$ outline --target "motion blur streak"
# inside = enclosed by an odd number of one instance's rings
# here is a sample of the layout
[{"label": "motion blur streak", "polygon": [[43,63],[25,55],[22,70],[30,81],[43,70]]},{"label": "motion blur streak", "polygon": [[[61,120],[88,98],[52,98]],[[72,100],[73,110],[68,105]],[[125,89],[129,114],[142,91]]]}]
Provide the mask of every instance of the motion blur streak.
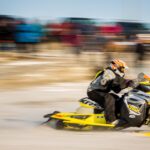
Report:
[{"label": "motion blur streak", "polygon": [[[56,110],[72,112],[77,108],[79,99],[86,96],[86,90],[89,83],[94,77],[97,71],[106,67],[113,58],[119,58],[126,62],[129,67],[126,74],[126,78],[131,79],[135,79],[138,73],[143,72],[150,76],[150,23],[146,20],[136,20],[138,17],[147,18],[149,14],[142,16],[143,11],[149,10],[149,0],[144,0],[134,4],[135,0],[130,1],[128,0],[97,0],[89,1],[85,0],[79,1],[63,0],[63,2],[56,0],[35,0],[28,0],[24,1],[18,0],[8,1],[0,0],[0,150],[7,150],[13,149],[18,150],[39,150],[43,149],[56,150],[126,150],[150,150],[150,144],[149,140],[150,132],[150,128],[145,126],[138,128],[131,128],[116,132],[108,131],[89,131],[77,132],[63,130],[59,131],[40,124],[44,122],[43,115]],[[112,19],[115,14],[121,17],[118,19]],[[60,13],[61,17],[52,19]],[[43,14],[48,17],[44,20]],[[144,5],[144,9],[139,9]]]}]

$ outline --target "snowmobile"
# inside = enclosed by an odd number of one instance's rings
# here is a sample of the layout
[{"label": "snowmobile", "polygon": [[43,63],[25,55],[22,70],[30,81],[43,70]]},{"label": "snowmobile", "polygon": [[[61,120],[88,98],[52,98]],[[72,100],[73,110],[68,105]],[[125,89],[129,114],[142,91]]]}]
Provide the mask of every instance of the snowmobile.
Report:
[{"label": "snowmobile", "polygon": [[104,129],[122,129],[130,127],[140,127],[143,125],[150,125],[150,80],[146,80],[148,81],[140,82],[137,87],[122,95],[121,97],[117,96],[116,105],[116,115],[117,117],[122,119],[124,121],[117,127],[112,124],[107,123],[104,115],[105,111],[99,104],[93,101],[87,97],[79,100],[80,106],[81,107],[77,108],[75,112],[64,112],[54,111],[53,113],[44,115],[44,118],[48,118],[48,119],[45,123],[50,126],[56,129],[68,129],[83,130]]}]

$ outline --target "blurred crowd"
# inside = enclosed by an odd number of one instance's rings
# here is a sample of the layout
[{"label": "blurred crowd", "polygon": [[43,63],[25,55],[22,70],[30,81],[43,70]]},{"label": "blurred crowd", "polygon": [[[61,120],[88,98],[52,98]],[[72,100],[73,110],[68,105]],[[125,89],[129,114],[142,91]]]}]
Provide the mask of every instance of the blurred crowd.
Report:
[{"label": "blurred crowd", "polygon": [[[70,47],[73,53],[77,55],[84,51],[90,51],[95,52],[93,51],[110,52],[119,51],[132,52],[136,52],[138,56],[139,61],[143,59],[145,52],[149,51],[150,37],[150,27],[148,23],[144,23],[132,21],[123,21],[105,22],[101,20],[89,18],[60,18],[59,22],[51,21],[43,23],[37,20],[30,20],[20,18],[16,18],[12,16],[0,15],[0,50],[3,51],[14,50],[14,48],[18,52],[33,52],[38,50],[38,44],[45,43],[55,42],[60,43],[65,47]],[[108,55],[109,60],[110,55]]]}]

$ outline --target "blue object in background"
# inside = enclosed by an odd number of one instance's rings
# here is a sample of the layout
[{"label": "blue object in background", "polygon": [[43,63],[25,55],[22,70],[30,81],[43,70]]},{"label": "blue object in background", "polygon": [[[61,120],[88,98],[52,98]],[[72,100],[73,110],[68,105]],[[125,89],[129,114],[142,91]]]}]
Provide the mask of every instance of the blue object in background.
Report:
[{"label": "blue object in background", "polygon": [[16,26],[15,39],[16,42],[19,43],[37,43],[41,41],[41,38],[43,34],[42,32],[42,28],[41,25],[37,24],[20,24]]}]

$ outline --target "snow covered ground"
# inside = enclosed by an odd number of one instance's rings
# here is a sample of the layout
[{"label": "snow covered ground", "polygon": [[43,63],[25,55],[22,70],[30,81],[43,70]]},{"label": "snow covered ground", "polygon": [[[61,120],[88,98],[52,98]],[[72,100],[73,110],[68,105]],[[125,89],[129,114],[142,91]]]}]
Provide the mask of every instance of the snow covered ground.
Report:
[{"label": "snow covered ground", "polygon": [[150,148],[150,138],[143,135],[146,132],[150,132],[150,128],[146,127],[138,128],[132,128],[116,132],[108,131],[84,131],[80,132],[76,131],[56,130],[46,126],[42,126],[41,123],[45,121],[42,115],[55,111],[53,110],[66,111],[73,111],[79,106],[77,101],[81,98],[86,96],[86,89],[89,83],[87,82],[80,82],[78,83],[59,83],[52,85],[48,85],[31,88],[26,88],[18,90],[10,91],[1,91],[0,94],[0,149],[5,150],[15,149],[16,150],[35,150],[47,149],[62,150],[86,150],[92,150],[90,149],[99,150],[130,150],[128,149],[137,150],[142,150],[140,149],[149,150]]}]

